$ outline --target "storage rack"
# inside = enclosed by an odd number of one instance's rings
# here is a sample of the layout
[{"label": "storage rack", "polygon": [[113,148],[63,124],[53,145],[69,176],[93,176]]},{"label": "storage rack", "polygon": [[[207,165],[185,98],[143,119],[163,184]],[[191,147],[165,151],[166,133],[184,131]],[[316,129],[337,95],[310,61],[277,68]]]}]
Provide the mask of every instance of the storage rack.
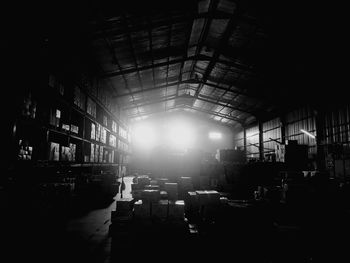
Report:
[{"label": "storage rack", "polygon": [[[84,167],[108,167],[119,173],[126,168],[130,154],[128,127],[121,119],[117,106],[106,100],[104,104],[99,97],[106,98],[111,94],[103,94],[99,96],[105,89],[98,88],[96,82],[90,82],[83,79],[76,80],[58,78],[52,74],[46,74],[46,83],[38,88],[29,89],[25,92],[22,106],[14,127],[14,141],[17,145],[17,156],[14,157],[17,164],[34,167],[69,167],[73,168]],[[68,147],[75,145],[75,155],[71,149],[70,158],[64,158],[62,147]],[[58,143],[59,147],[55,156],[50,155],[51,143]],[[97,126],[105,136],[103,140],[96,136]],[[91,136],[92,125],[96,126],[95,135]],[[98,152],[90,149],[97,144]],[[93,151],[99,157],[91,158]],[[114,138],[114,143],[110,143],[110,138]]]}]

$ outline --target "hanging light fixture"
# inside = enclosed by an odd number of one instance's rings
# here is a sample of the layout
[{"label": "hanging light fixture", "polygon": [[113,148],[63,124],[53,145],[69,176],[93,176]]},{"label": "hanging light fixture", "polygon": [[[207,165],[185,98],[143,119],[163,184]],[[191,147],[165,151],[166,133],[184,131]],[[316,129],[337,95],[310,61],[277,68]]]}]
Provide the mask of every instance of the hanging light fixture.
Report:
[{"label": "hanging light fixture", "polygon": [[303,129],[300,129],[300,131],[312,138],[315,139],[316,137],[316,136],[307,131]]}]

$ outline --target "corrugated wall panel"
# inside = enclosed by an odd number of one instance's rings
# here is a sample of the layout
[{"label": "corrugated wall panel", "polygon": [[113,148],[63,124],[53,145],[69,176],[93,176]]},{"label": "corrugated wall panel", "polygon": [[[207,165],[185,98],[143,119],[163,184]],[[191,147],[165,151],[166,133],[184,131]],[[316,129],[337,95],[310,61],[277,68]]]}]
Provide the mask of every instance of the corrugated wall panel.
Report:
[{"label": "corrugated wall panel", "polygon": [[264,153],[271,153],[275,151],[275,145],[278,143],[273,140],[277,140],[281,142],[281,125],[280,120],[281,119],[277,118],[264,123],[263,124],[263,137]]},{"label": "corrugated wall panel", "polygon": [[259,158],[259,128],[257,124],[256,126],[246,129],[246,134],[247,152],[247,157],[250,158]]},{"label": "corrugated wall panel", "polygon": [[325,126],[324,130],[325,136],[325,140],[326,144],[344,144],[349,143],[350,133],[350,109],[349,104],[340,108],[331,110],[325,114]]},{"label": "corrugated wall panel", "polygon": [[239,148],[239,149],[243,150],[244,146],[244,132],[242,131],[238,133],[237,133],[234,140],[235,145],[234,146]]},{"label": "corrugated wall panel", "polygon": [[312,138],[309,136],[301,132],[301,128],[311,133],[316,135],[316,120],[313,111],[310,107],[305,107],[291,112],[286,115],[286,123],[285,132],[286,140],[297,140],[299,144],[309,145],[309,157],[311,157],[317,153],[316,149],[316,139]]}]

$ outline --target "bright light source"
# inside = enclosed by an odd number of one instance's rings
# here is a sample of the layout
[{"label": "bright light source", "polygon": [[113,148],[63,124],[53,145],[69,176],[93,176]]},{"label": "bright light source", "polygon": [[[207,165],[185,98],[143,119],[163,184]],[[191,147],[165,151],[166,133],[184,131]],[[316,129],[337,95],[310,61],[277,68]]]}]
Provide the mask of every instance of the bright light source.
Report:
[{"label": "bright light source", "polygon": [[193,143],[195,138],[193,129],[185,123],[174,123],[168,127],[168,142],[170,147],[178,149],[184,150],[193,146]]},{"label": "bright light source", "polygon": [[222,138],[222,134],[218,132],[210,132],[209,134],[209,138],[215,140],[221,139]]},{"label": "bright light source", "polygon": [[137,126],[136,125],[133,131],[134,138],[134,142],[135,146],[146,149],[151,149],[155,144],[156,139],[155,132],[152,126],[144,124],[141,124]]},{"label": "bright light source", "polygon": [[307,131],[303,129],[300,130],[300,131],[312,138],[315,139],[316,137],[316,136]]}]

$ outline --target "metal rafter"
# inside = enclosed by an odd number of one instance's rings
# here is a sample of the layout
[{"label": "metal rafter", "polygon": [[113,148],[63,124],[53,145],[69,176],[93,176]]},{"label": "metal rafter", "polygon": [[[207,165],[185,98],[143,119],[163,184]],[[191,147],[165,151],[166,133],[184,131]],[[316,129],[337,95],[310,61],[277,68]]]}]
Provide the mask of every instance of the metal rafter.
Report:
[{"label": "metal rafter", "polygon": [[[167,96],[161,97],[154,100],[144,101],[140,102],[142,103],[137,104],[138,107],[143,107],[149,105],[155,104],[172,100],[177,98],[177,96],[175,95],[169,95]],[[137,106],[135,105],[131,105],[129,106],[123,107],[122,110],[126,110],[135,108]],[[138,103],[137,101],[136,103]]]},{"label": "metal rafter", "polygon": [[[167,111],[178,110],[191,109],[200,112],[215,116],[221,117],[221,115],[214,112],[206,111],[207,110],[202,110],[198,108],[193,108],[189,106],[183,105],[177,106],[179,105],[176,105],[172,107],[167,109]],[[128,118],[131,119],[147,116],[155,115],[156,114],[160,114],[164,112],[156,111],[152,111],[150,112],[144,112],[146,113],[128,115]],[[226,118],[233,121],[234,121],[242,125],[243,125],[244,121],[240,119],[229,117]],[[219,123],[220,123],[220,125],[231,127],[236,125],[232,124],[234,125],[230,125],[220,122],[222,121],[213,120],[214,122]]]},{"label": "metal rafter", "polygon": [[[117,66],[120,72],[121,68],[120,64],[116,56],[114,48],[112,46],[108,37],[104,37],[104,41],[106,42],[107,48],[111,54],[112,59],[113,61]],[[125,87],[129,90],[129,94],[131,91],[129,87],[126,79],[124,75],[123,74],[123,79],[125,83]],[[102,17],[100,18],[101,24],[104,21]],[[134,97],[135,96],[131,95],[133,100],[134,102]],[[137,111],[139,112],[139,110],[137,107]]]},{"label": "metal rafter", "polygon": [[[170,54],[167,59],[168,65],[167,63],[166,78],[166,85],[167,85],[165,94],[167,97],[168,93],[167,95],[168,89],[167,90],[168,86],[168,82],[169,70],[169,66]],[[169,50],[171,45],[172,29],[172,24],[169,25],[168,36],[168,48]],[[165,112],[166,110],[166,106],[167,108],[166,104],[167,104],[165,100],[164,106]]]},{"label": "metal rafter", "polygon": [[220,117],[225,117],[223,118],[229,119],[235,121],[239,123],[243,123],[244,121],[244,120],[230,116],[227,116],[223,114],[215,112],[208,110],[203,109],[196,107],[185,106],[186,108],[194,110],[208,114]]},{"label": "metal rafter", "polygon": [[[185,80],[176,82],[166,85],[166,84],[153,87],[143,90],[143,93],[144,92],[151,91],[168,87],[183,84],[199,84],[204,83],[199,80],[193,79],[188,79],[190,80]],[[205,85],[216,88],[222,90],[231,92],[236,94],[254,98],[258,98],[258,97],[252,94],[241,92],[237,90],[232,90],[229,88],[221,87],[217,85],[210,83],[205,83]],[[131,92],[115,96],[115,98],[117,98],[134,95],[142,92],[141,90],[136,91],[132,92]]]},{"label": "metal rafter", "polygon": [[[158,110],[156,111],[154,111],[142,113],[136,114],[128,115],[126,116],[130,119],[146,116],[147,116],[151,115],[165,113],[163,112],[162,112]],[[181,107],[179,107],[175,105],[176,106],[170,107],[166,110],[168,111],[176,109],[181,109]]]},{"label": "metal rafter", "polygon": [[[183,53],[184,54],[183,57],[184,60],[181,63],[179,75],[179,82],[183,81],[182,80],[182,77],[184,65],[186,60],[188,56],[187,55],[189,45],[190,37],[191,39],[192,28],[194,20],[193,18],[191,21],[190,19],[187,25],[187,30],[186,36],[185,45]],[[176,94],[179,95],[179,84],[177,85]]]},{"label": "metal rafter", "polygon": [[[228,69],[227,68],[224,74],[217,83],[218,87],[220,85],[222,81],[225,77],[226,76],[228,71],[230,70]],[[216,89],[215,87],[209,95],[210,97],[216,90]],[[227,90],[225,91],[224,91],[223,95],[220,96],[220,99],[229,91]],[[218,98],[217,102],[221,101],[220,100]],[[203,108],[204,104],[203,106],[200,107]]]},{"label": "metal rafter", "polygon": [[[239,77],[235,80],[237,84],[237,81],[239,81],[244,73],[242,72],[240,72]],[[218,101],[222,99],[222,98],[227,92],[226,90],[222,95],[218,100]],[[236,94],[233,99],[232,99],[230,103],[232,103],[232,101],[234,101],[238,96],[238,94]],[[252,41],[253,40],[249,40],[247,44],[246,42],[246,46],[250,46],[249,45]],[[234,110],[231,110],[229,114],[231,117],[231,115]],[[257,30],[257,26],[254,31],[255,34]],[[224,107],[219,111],[220,113],[224,108]],[[227,75],[228,70],[226,73]],[[222,49],[225,50],[225,49],[226,48]],[[229,104],[228,102],[227,104]]]},{"label": "metal rafter", "polygon": [[[232,103],[240,94],[235,94],[234,98],[229,102],[228,101],[226,105],[228,105]],[[227,94],[228,91],[225,91],[217,100],[218,103],[221,99],[222,101],[223,95],[224,97],[226,93]],[[241,73],[238,78],[238,80],[241,78],[242,74],[243,73]],[[224,107],[221,108],[219,112],[221,112],[224,108]],[[231,114],[234,110],[233,110],[229,113]],[[228,70],[226,73],[227,75]]]},{"label": "metal rafter", "polygon": [[[166,26],[170,24],[185,22],[193,21],[195,19],[206,18],[210,17],[216,19],[229,19],[233,16],[231,14],[218,10],[210,10],[210,11],[203,13],[199,13],[201,14],[194,13],[189,16],[185,16],[183,17],[179,16],[173,17],[170,19],[166,16],[165,15],[165,20],[154,23],[154,27]],[[108,29],[104,28],[97,31],[92,37],[94,39],[98,39],[103,38],[104,34],[103,35],[103,31],[107,31],[105,36],[110,37],[112,37],[125,34],[127,31],[130,32],[136,32],[140,31],[147,30],[147,25],[141,24],[127,29],[121,28],[116,29],[114,28]],[[112,20],[112,17],[111,19],[108,20]]]},{"label": "metal rafter", "polygon": [[[137,69],[138,69],[138,65],[136,57],[135,50],[133,46],[132,39],[131,40],[131,35],[130,31],[126,33],[126,34],[129,44],[130,50],[131,48],[132,57],[134,61],[136,68]],[[143,86],[139,70],[137,70],[137,74],[141,89],[141,90],[143,94]],[[125,15],[123,15],[123,23],[126,28],[128,27],[127,20]]]},{"label": "metal rafter", "polygon": [[[225,45],[232,33],[235,29],[237,25],[239,10],[238,11],[236,7],[235,13],[234,13],[232,18],[230,19],[226,29],[221,38],[219,46],[216,50],[215,48],[213,59],[212,59],[207,67],[205,72],[203,76],[203,82],[206,82],[208,77],[212,71],[215,65],[218,61],[218,59],[221,53],[220,51]],[[203,89],[203,84],[201,84],[198,88],[196,94],[195,92],[195,96],[198,96],[201,91],[202,87]]]},{"label": "metal rafter", "polygon": [[152,73],[152,75],[153,85],[156,86],[155,80],[154,63],[153,49],[152,32],[152,23],[150,18],[148,17],[147,16],[148,27],[149,25],[148,29],[149,43],[149,47],[151,54]]},{"label": "metal rafter", "polygon": [[[116,71],[117,72],[109,72],[102,75],[101,78],[111,78],[117,76],[124,75],[136,72],[150,69],[179,63],[183,63],[183,62],[192,60],[195,61],[214,61],[214,58],[209,56],[198,54],[198,55],[187,57],[188,58],[175,59],[168,62],[162,62],[151,65],[142,66],[142,67],[128,69]],[[221,63],[227,65],[245,70],[247,70],[246,66],[239,65],[233,62],[222,60],[216,59],[215,63]],[[170,55],[168,54],[165,56],[167,57]]]},{"label": "metal rafter", "polygon": [[[159,100],[149,101],[148,102],[135,105],[128,106],[122,109],[130,109],[138,107],[142,107],[147,105],[154,104],[162,102],[164,102],[178,98],[182,97],[181,96],[171,95],[170,96],[166,96]],[[254,115],[253,114],[253,112],[249,111],[246,110],[238,107],[227,105],[220,103],[216,103],[217,106],[218,105],[224,107],[225,107],[246,113]],[[198,100],[210,103],[215,104],[215,103],[215,101],[212,101],[208,99],[202,97],[194,98]]]}]

